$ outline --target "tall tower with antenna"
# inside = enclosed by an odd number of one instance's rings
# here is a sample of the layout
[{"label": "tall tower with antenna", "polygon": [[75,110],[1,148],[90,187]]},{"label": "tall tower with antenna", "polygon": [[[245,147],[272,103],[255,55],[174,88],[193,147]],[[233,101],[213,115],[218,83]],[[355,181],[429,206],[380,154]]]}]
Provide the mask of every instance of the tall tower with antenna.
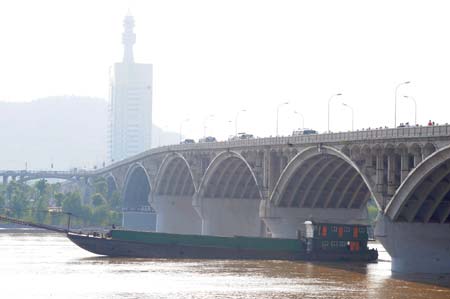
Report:
[{"label": "tall tower with antenna", "polygon": [[124,28],[124,32],[122,34],[122,42],[124,46],[124,50],[123,63],[132,63],[134,62],[133,51],[133,47],[136,41],[136,36],[133,30],[134,30],[134,18],[128,13],[124,20],[123,24]]},{"label": "tall tower with antenna", "polygon": [[152,64],[136,63],[134,60],[133,47],[136,42],[136,35],[134,32],[135,21],[132,15],[129,13],[124,17],[123,25],[122,42],[124,49],[122,62],[116,63],[110,68],[109,108],[108,145],[108,162],[110,163],[118,161],[145,151],[151,147],[152,122]]}]

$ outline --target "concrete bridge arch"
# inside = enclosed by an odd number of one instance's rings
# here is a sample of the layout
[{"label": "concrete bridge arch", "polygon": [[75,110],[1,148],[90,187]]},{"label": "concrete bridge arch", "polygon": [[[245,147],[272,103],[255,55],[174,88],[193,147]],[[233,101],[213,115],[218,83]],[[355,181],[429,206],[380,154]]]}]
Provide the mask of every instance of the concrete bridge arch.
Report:
[{"label": "concrete bridge arch", "polygon": [[[308,208],[360,208],[370,196],[375,199],[381,200],[381,195],[373,191],[373,185],[358,165],[354,162],[344,153],[332,147],[326,146],[313,146],[305,149],[298,153],[287,165],[281,174],[279,179],[271,195],[270,200],[275,206],[280,206],[291,207],[296,206]],[[347,147],[343,149],[349,156],[350,152]],[[360,195],[363,200],[359,199],[356,195]],[[336,198],[331,197],[336,194]],[[353,192],[360,190],[355,194]],[[323,193],[318,191],[323,190]]]},{"label": "concrete bridge arch", "polygon": [[392,270],[396,272],[449,273],[450,272],[450,216],[450,145],[439,149],[430,142],[420,148],[423,159],[408,175],[396,191],[383,213],[378,216],[375,232],[375,236],[383,245],[392,257]]},{"label": "concrete bridge arch", "polygon": [[374,191],[374,186],[372,182],[360,168],[357,163],[350,159],[351,149],[344,146],[343,152],[333,147],[320,145],[305,148],[301,151],[287,164],[273,190],[269,199],[262,202],[260,215],[269,228],[273,236],[295,238],[300,224],[307,220],[332,223],[367,223],[367,216],[366,203],[371,198],[381,201],[381,195]]},{"label": "concrete bridge arch", "polygon": [[407,222],[419,222],[426,223],[430,222],[441,223],[450,223],[450,145],[443,148],[432,153],[415,168],[411,171],[405,180],[400,186],[387,207],[386,208],[386,214],[392,221]]},{"label": "concrete bridge arch", "polygon": [[107,185],[107,194],[108,198],[111,198],[114,192],[119,192],[119,186],[116,179],[112,173],[108,173],[105,177],[105,178]]},{"label": "concrete bridge arch", "polygon": [[258,236],[262,234],[263,229],[263,225],[259,216],[259,207],[262,197],[261,189],[259,185],[255,174],[248,162],[241,154],[233,151],[225,151],[220,153],[212,160],[205,173],[194,198],[194,206],[202,219],[202,234],[211,235],[231,236],[235,235]]},{"label": "concrete bridge arch", "polygon": [[183,155],[179,153],[171,153],[165,156],[158,170],[156,177],[155,187],[151,195],[150,203],[157,213],[156,228],[157,232],[195,234],[201,234],[201,219],[192,204],[193,196],[197,189],[191,167]]},{"label": "concrete bridge arch", "polygon": [[155,230],[156,224],[156,216],[149,203],[149,199],[152,189],[152,183],[149,175],[142,163],[137,162],[130,166],[125,177],[125,181],[122,194],[123,210],[123,227],[134,229],[149,230]]}]

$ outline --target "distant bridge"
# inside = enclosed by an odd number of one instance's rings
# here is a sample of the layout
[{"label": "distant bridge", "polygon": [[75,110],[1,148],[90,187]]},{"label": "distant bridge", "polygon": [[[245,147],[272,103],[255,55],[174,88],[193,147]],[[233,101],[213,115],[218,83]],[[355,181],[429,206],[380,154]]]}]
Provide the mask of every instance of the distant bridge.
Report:
[{"label": "distant bridge", "polygon": [[300,223],[309,220],[332,223],[367,222],[366,203],[371,199],[375,200],[380,212],[375,233],[392,257],[392,270],[404,272],[450,272],[450,125],[436,126],[370,130],[353,132],[267,138],[196,144],[182,144],[155,148],[90,173],[86,176],[102,176],[106,178],[110,189],[119,191],[122,195],[124,203],[124,223],[131,227],[144,223],[150,215],[132,211],[150,205],[156,212],[156,231],[165,232],[222,235],[248,235],[253,236],[270,234],[275,237],[295,238]]},{"label": "distant bridge", "polygon": [[54,171],[44,170],[40,171],[34,170],[0,170],[0,175],[3,179],[2,181],[5,185],[9,179],[21,181],[26,181],[46,178],[72,180],[77,180],[84,177],[89,177],[92,173],[92,172],[81,170],[82,171],[77,170],[71,171]]}]

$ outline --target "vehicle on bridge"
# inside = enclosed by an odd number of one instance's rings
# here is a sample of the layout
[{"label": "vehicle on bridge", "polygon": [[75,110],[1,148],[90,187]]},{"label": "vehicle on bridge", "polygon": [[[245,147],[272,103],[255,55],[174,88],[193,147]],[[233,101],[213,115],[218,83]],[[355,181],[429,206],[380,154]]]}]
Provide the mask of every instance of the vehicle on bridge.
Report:
[{"label": "vehicle on bridge", "polygon": [[205,235],[192,235],[137,231],[118,229],[113,229],[105,237],[98,233],[94,235],[70,232],[67,235],[70,240],[82,248],[95,254],[118,257],[168,258],[223,259],[266,259],[289,260],[320,260],[343,261],[362,261],[369,262],[376,261],[378,257],[378,252],[367,247],[368,236],[367,231],[367,226],[359,225],[316,223],[306,221],[298,233],[298,239],[233,236],[235,237],[225,237]]},{"label": "vehicle on bridge", "polygon": [[196,142],[192,139],[186,139],[181,142],[179,143],[182,144],[193,144]]},{"label": "vehicle on bridge", "polygon": [[212,136],[208,136],[208,137],[203,138],[199,140],[199,143],[217,142],[216,138]]},{"label": "vehicle on bridge", "polygon": [[238,135],[228,137],[228,141],[243,140],[254,139],[254,136],[251,134],[246,133],[244,132],[240,132],[242,133],[238,133]]},{"label": "vehicle on bridge", "polygon": [[311,129],[301,129],[293,131],[292,136],[297,136],[308,135],[312,135],[317,134],[319,133],[315,130]]}]

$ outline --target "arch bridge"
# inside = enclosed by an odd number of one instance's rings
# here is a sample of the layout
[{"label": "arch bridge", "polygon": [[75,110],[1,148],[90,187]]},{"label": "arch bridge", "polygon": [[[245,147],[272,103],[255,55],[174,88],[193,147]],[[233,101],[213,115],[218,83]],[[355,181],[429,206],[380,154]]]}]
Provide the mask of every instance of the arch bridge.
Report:
[{"label": "arch bridge", "polygon": [[[285,237],[295,238],[299,224],[307,220],[332,223],[367,223],[367,203],[372,200],[380,211],[375,233],[393,258],[393,271],[410,272],[450,272],[450,125],[371,130],[354,132],[253,139],[224,142],[173,145],[153,149],[95,171],[92,175],[106,176],[122,195],[125,208],[134,209],[150,205],[156,214],[155,230],[163,232],[205,234],[229,236],[236,235]],[[125,217],[136,217],[125,213]]]}]

